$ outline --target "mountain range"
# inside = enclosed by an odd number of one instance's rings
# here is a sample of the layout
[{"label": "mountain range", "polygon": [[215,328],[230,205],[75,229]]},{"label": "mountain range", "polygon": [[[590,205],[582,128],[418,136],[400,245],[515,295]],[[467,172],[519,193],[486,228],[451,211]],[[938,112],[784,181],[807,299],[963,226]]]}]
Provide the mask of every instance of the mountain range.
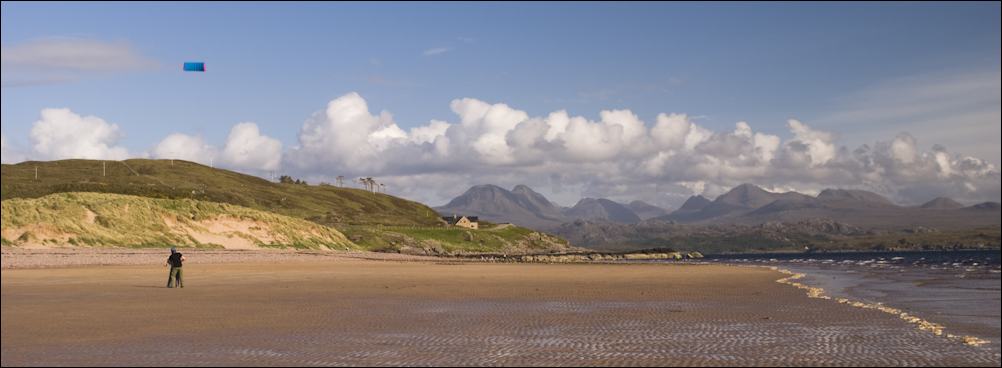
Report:
[{"label": "mountain range", "polygon": [[578,221],[595,221],[619,224],[632,224],[651,221],[698,225],[725,224],[755,225],[774,222],[781,223],[793,223],[805,220],[818,220],[833,221],[866,229],[900,230],[921,227],[951,229],[998,225],[1000,221],[999,203],[987,202],[972,206],[965,206],[949,198],[937,198],[918,206],[901,206],[876,193],[861,190],[827,189],[814,196],[793,192],[778,193],[770,192],[751,184],[742,184],[711,200],[699,195],[691,197],[678,209],[670,213],[663,209],[640,201],[634,201],[627,205],[603,198],[584,198],[571,208],[557,206],[527,186],[519,185],[511,191],[492,185],[481,185],[473,187],[444,206],[435,209],[443,214],[475,215],[489,221],[508,222],[539,230],[554,230],[562,224]]},{"label": "mountain range", "polygon": [[794,192],[774,193],[749,184],[743,184],[711,201],[694,197],[689,200],[694,203],[668,215],[657,217],[656,220],[687,224],[738,224],[753,225],[774,222],[788,223],[809,219],[834,221],[869,229],[901,230],[920,226],[941,229],[952,229],[1000,225],[1000,212],[994,209],[999,203],[989,202],[967,207],[949,198],[937,198],[919,206],[901,206],[878,194],[861,190],[827,189],[814,196]]},{"label": "mountain range", "polygon": [[445,205],[434,209],[442,215],[467,215],[478,216],[482,219],[494,222],[505,222],[540,230],[554,229],[567,222],[578,220],[601,220],[616,223],[630,224],[668,214],[668,210],[640,201],[635,201],[625,204],[602,198],[584,198],[572,207],[562,207],[551,202],[542,195],[525,185],[518,185],[510,191],[494,185],[478,185],[471,188]]}]

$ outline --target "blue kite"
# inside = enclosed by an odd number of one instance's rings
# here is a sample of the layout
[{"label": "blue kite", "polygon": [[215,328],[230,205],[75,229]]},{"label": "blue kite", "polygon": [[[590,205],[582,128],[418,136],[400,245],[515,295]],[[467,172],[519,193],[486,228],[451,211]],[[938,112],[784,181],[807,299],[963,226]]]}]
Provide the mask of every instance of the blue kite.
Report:
[{"label": "blue kite", "polygon": [[185,62],[183,65],[183,70],[187,72],[205,72],[205,67],[204,62]]}]

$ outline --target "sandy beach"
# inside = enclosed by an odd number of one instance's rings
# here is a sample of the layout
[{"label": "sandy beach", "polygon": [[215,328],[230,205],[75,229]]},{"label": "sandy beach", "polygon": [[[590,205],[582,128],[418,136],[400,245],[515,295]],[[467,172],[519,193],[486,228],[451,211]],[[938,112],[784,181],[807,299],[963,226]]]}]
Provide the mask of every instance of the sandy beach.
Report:
[{"label": "sandy beach", "polygon": [[165,289],[164,252],[121,256],[118,265],[98,266],[59,262],[61,250],[33,251],[34,258],[5,249],[2,277],[2,366],[95,365],[381,365],[604,366],[859,365],[900,366],[958,365],[999,366],[999,357],[990,351],[938,337],[885,313],[807,297],[802,290],[775,282],[785,275],[766,269],[720,265],[498,264],[439,262],[433,259],[371,259],[366,255],[304,255],[293,253],[205,253],[201,260],[193,253],[185,271],[185,289]]}]

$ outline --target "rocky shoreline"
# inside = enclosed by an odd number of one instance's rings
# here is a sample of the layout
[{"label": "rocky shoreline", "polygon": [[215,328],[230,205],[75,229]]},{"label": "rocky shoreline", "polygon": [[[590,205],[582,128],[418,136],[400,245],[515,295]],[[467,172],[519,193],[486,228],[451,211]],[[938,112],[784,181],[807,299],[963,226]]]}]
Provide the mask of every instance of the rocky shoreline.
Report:
[{"label": "rocky shoreline", "polygon": [[459,258],[477,260],[494,263],[500,262],[511,263],[584,263],[630,261],[667,260],[679,261],[686,260],[702,259],[703,255],[698,252],[684,252],[665,250],[642,250],[644,251],[617,253],[589,252],[585,253],[553,254],[523,255],[475,255],[459,256]]}]

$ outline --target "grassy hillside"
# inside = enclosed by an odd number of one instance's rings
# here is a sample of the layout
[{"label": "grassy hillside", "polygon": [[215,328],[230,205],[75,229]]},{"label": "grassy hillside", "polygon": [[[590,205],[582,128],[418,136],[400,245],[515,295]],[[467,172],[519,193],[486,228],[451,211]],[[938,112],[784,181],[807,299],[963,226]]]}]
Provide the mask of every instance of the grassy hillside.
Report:
[{"label": "grassy hillside", "polygon": [[[318,185],[278,184],[256,177],[179,160],[132,160],[122,161],[66,160],[48,162],[27,162],[15,165],[2,165],[0,194],[5,206],[3,215],[5,227],[8,221],[31,221],[19,213],[8,213],[6,207],[11,200],[38,198],[57,193],[77,193],[88,192],[130,195],[148,198],[198,201],[202,203],[224,203],[296,218],[335,228],[362,249],[423,254],[445,254],[487,252],[533,253],[567,250],[567,241],[512,225],[475,231],[446,227],[434,210],[422,204],[388,195],[371,193],[365,190]],[[116,240],[108,245],[138,244],[138,237],[125,240]],[[153,237],[149,241],[152,246],[176,238],[162,239],[150,233],[142,233]],[[36,167],[39,175],[35,180]]]},{"label": "grassy hillside", "polygon": [[32,199],[14,199],[2,201],[2,241],[4,245],[60,245],[142,247],[168,247],[172,246],[228,248],[284,247],[308,249],[329,249],[344,250],[358,248],[336,229],[299,219],[233,205],[187,199],[156,199],[124,195],[92,193],[60,193]]},{"label": "grassy hillside", "polygon": [[[439,223],[438,216],[434,210],[419,203],[383,194],[374,194],[363,190],[312,185],[278,184],[256,177],[179,160],[137,160],[122,161],[69,160],[45,162],[27,162],[15,165],[3,165],[1,170],[0,199],[25,198],[36,198],[55,193],[76,192],[91,192],[124,194],[155,198],[190,199],[232,204],[310,220],[322,224],[434,226]],[[102,171],[106,162],[106,176]],[[38,180],[34,179],[37,166]]]}]

